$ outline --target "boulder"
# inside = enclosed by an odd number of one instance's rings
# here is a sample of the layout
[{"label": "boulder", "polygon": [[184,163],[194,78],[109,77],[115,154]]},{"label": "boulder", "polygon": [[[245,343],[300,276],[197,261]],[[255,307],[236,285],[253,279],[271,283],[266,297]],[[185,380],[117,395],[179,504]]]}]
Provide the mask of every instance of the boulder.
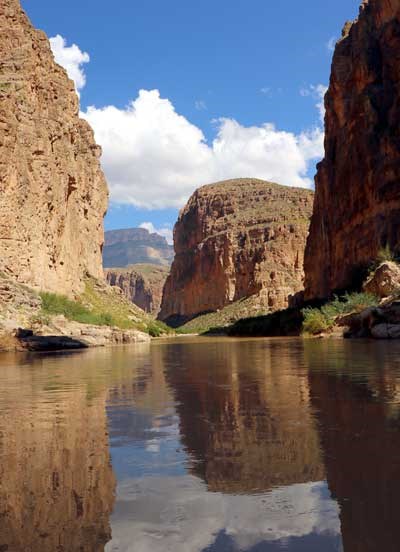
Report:
[{"label": "boulder", "polygon": [[384,262],[369,276],[363,286],[363,290],[379,297],[380,298],[385,298],[393,295],[400,291],[400,266],[394,262]]}]

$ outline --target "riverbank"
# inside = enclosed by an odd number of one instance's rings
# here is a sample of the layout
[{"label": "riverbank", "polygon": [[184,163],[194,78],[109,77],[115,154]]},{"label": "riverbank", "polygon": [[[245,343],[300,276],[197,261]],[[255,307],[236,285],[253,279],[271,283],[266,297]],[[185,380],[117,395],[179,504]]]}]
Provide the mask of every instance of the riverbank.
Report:
[{"label": "riverbank", "polygon": [[75,298],[71,298],[53,293],[42,293],[16,282],[11,273],[0,272],[0,351],[36,351],[81,349],[91,347],[100,347],[150,341],[151,337],[165,336],[174,331],[157,321],[127,299],[118,288],[113,288],[102,281],[87,277],[83,293]]}]

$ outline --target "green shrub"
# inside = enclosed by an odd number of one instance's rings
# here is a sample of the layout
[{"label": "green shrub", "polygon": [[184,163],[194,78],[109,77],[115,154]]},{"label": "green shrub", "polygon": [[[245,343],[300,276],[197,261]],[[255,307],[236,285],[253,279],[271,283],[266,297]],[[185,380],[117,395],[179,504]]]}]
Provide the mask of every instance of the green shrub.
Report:
[{"label": "green shrub", "polygon": [[107,312],[94,312],[78,301],[74,301],[65,296],[52,293],[42,292],[40,295],[42,302],[42,313],[45,315],[64,315],[68,320],[72,320],[80,323],[97,325],[102,326],[112,326],[116,324],[111,314]]},{"label": "green shrub", "polygon": [[374,295],[369,293],[359,292],[358,293],[346,294],[343,299],[344,299],[344,308],[343,313],[360,312],[365,309],[370,307],[374,307],[378,305],[379,299]]},{"label": "green shrub", "polygon": [[302,310],[303,318],[303,332],[314,335],[328,331],[334,326],[336,318],[341,315],[349,314],[353,312],[359,313],[367,308],[377,306],[379,300],[374,294],[357,292],[356,293],[346,294],[340,298],[336,296],[331,302],[327,303],[320,308],[313,308],[309,307]]},{"label": "green shrub", "polygon": [[330,318],[319,309],[310,307],[303,309],[304,322],[303,320],[303,332],[313,335],[316,335],[327,331],[332,328],[334,322],[334,318]]},{"label": "green shrub", "polygon": [[151,337],[159,337],[163,335],[168,334],[174,333],[172,329],[164,323],[160,321],[156,320],[149,322],[145,331],[147,331]]}]

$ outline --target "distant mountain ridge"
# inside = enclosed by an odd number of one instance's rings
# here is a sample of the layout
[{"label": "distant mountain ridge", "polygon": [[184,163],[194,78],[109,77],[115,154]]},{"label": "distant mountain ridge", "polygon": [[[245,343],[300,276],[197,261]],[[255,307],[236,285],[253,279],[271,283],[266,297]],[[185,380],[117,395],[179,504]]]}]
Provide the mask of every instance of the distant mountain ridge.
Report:
[{"label": "distant mountain ridge", "polygon": [[147,229],[141,228],[129,228],[127,229],[114,230],[105,232],[105,242],[103,250],[103,266],[106,268],[123,268],[133,264],[152,264],[162,266],[167,266],[171,264],[174,256],[174,251],[173,246],[168,244],[167,240],[162,236],[156,233],[150,233]]}]

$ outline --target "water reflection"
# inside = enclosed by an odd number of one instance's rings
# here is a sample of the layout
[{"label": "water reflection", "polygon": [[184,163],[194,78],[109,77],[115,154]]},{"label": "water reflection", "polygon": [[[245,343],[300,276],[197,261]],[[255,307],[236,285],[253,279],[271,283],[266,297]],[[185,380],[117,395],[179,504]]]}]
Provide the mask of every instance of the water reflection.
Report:
[{"label": "water reflection", "polygon": [[179,349],[166,347],[162,349],[168,382],[173,390],[179,415],[182,440],[194,459],[193,472],[201,477],[207,484],[209,490],[227,493],[251,493],[268,491],[277,486],[324,480],[324,469],[321,461],[318,437],[310,411],[308,381],[307,373],[304,369],[295,371],[291,369],[298,363],[299,352],[297,348],[289,349],[276,342],[267,347],[255,346],[254,342],[224,342],[207,346],[196,344],[183,346]]},{"label": "water reflection", "polygon": [[362,344],[356,342],[351,344],[321,345],[317,347],[309,343],[306,353],[310,370],[310,384],[312,400],[319,423],[321,441],[329,486],[340,507],[340,518],[344,550],[350,552],[396,552],[400,549],[398,499],[400,492],[400,381],[399,377],[400,359],[400,348],[398,344],[374,344],[366,342]]},{"label": "water reflection", "polygon": [[[105,411],[106,391],[95,386],[95,379],[90,379],[91,385],[81,386],[80,357],[60,359],[60,363],[54,365],[55,371],[51,373],[40,371],[45,361],[17,356],[8,364],[3,356],[1,370],[0,413],[0,550],[16,552],[23,551],[73,551],[91,552],[104,549],[104,545],[111,537],[109,518],[113,506],[115,481],[110,462]],[[87,367],[89,372],[96,369],[94,365]],[[59,364],[65,364],[68,372],[64,371]]]},{"label": "water reflection", "polygon": [[[119,423],[110,415],[110,434],[114,467],[119,466],[117,501],[112,518],[113,539],[106,549],[144,552],[226,550],[317,550],[336,551],[340,549],[338,507],[331,498],[325,482],[317,431],[311,414],[307,371],[297,363],[303,356],[302,343],[293,341],[293,345],[265,342],[185,340],[181,343],[174,342],[152,347],[151,364],[154,374],[158,373],[158,395],[166,388],[170,393],[164,396],[164,417],[158,407],[154,412],[145,394],[136,400],[134,419],[142,424],[140,430],[136,427],[131,442],[118,443]],[[117,405],[109,402],[107,411],[112,412]],[[164,418],[164,425],[160,430],[157,420]],[[133,464],[126,458],[136,459]]]},{"label": "water reflection", "polygon": [[335,341],[186,339],[65,356],[0,356],[0,552],[82,551],[87,552],[278,552],[374,552],[398,550],[396,497],[400,466],[400,345]]}]

